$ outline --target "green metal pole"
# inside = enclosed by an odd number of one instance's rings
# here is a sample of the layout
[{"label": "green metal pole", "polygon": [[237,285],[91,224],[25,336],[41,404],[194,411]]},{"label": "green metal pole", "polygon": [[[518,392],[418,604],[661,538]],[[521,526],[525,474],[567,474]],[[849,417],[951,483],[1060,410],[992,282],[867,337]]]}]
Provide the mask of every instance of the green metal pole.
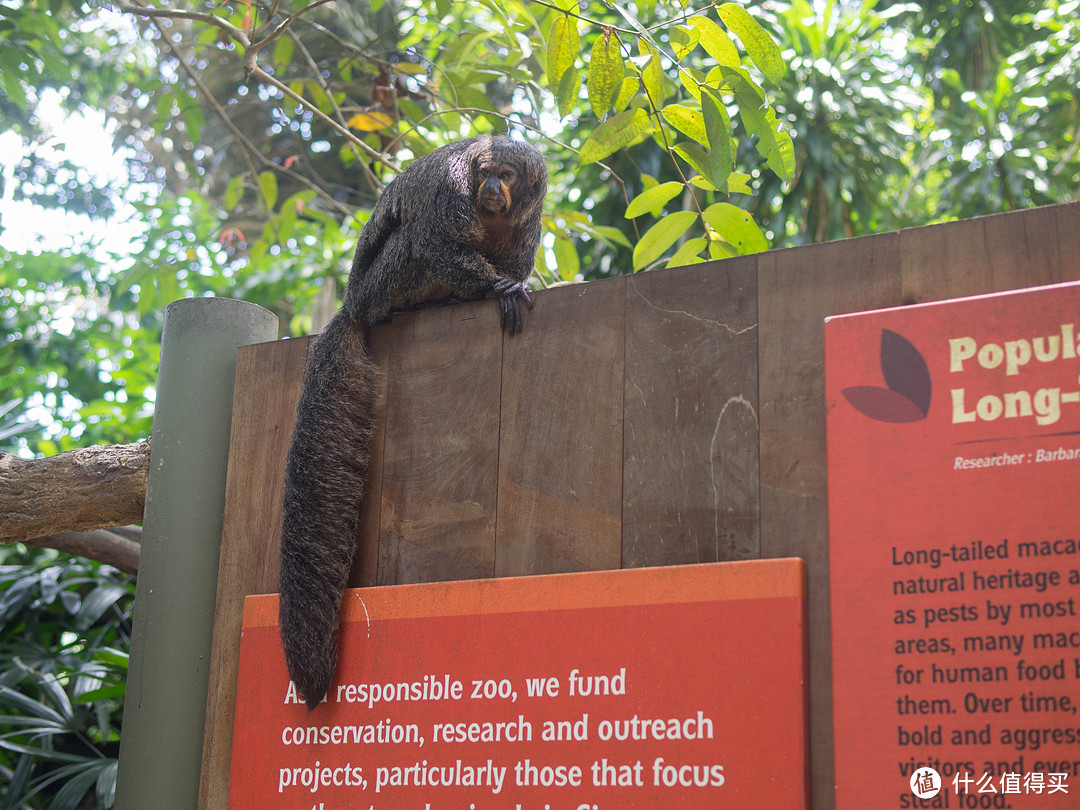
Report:
[{"label": "green metal pole", "polygon": [[165,312],[142,539],[118,771],[116,806],[117,810],[193,810],[197,806],[223,511],[237,347],[276,339],[278,323],[275,314],[250,303],[226,299],[198,298],[173,302]]}]

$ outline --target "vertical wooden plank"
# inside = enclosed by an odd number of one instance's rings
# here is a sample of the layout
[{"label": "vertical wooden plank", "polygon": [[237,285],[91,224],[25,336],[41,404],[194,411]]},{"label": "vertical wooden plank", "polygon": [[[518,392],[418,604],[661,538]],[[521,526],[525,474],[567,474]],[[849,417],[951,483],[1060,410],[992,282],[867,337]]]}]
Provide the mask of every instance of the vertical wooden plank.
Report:
[{"label": "vertical wooden plank", "polygon": [[387,382],[388,402],[383,453],[379,567],[378,584],[390,584],[490,577],[494,571],[502,342],[497,305],[490,301],[429,309],[397,315],[392,323]]},{"label": "vertical wooden plank", "polygon": [[1064,281],[1080,278],[1080,201],[1066,205],[1054,206],[1048,209],[1054,216],[1055,226],[1055,240],[1058,252],[1057,280]]},{"label": "vertical wooden plank", "polygon": [[591,284],[558,288],[535,295],[535,309],[528,314],[524,332],[504,341],[504,351],[495,571],[501,576],[620,568],[621,550],[622,450],[624,317],[624,278],[617,278]]},{"label": "vertical wooden plank", "polygon": [[899,237],[896,233],[762,254],[758,256],[761,506],[762,557],[800,556],[807,560],[809,596],[810,701],[812,806],[819,810],[833,808],[832,712],[829,619],[824,380],[823,376],[824,318],[830,315],[897,304],[901,301]]},{"label": "vertical wooden plank", "polygon": [[635,275],[626,283],[626,342],[623,501],[623,567],[680,564],[754,558],[760,555],[759,509],[756,258],[751,257]]},{"label": "vertical wooden plank", "polygon": [[1074,206],[1057,206],[1000,214],[957,222],[901,231],[901,249],[903,257],[904,303],[920,303],[1056,283],[1070,278],[1066,263],[1062,263],[1062,250],[1067,248],[1073,230],[1059,228],[1059,221],[1068,209]]},{"label": "vertical wooden plank", "polygon": [[201,810],[225,810],[227,803],[243,601],[246,594],[276,592],[279,566],[280,515],[285,459],[295,418],[295,410],[311,337],[301,339],[239,347],[226,490],[226,499],[210,667],[210,690],[208,696],[199,802]]}]

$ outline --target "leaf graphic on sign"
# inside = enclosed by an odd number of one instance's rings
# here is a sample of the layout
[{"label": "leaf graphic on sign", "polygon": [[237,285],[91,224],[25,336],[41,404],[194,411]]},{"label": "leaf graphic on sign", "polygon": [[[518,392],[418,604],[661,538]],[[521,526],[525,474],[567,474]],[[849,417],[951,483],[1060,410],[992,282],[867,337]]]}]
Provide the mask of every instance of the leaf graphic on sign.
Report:
[{"label": "leaf graphic on sign", "polygon": [[926,418],[930,407],[932,384],[927,364],[921,354],[907,339],[895,332],[883,328],[881,342],[881,365],[886,387],[858,386],[843,389],[842,394],[855,409],[874,420],[892,423],[904,423],[918,421]]}]

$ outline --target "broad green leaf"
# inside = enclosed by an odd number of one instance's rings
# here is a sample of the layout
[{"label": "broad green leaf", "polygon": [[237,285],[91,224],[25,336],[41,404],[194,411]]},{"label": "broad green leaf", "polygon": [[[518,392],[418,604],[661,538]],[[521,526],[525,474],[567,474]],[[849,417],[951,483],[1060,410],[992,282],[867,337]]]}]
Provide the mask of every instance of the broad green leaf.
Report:
[{"label": "broad green leaf", "polygon": [[573,239],[567,237],[557,237],[553,246],[557,267],[557,274],[564,281],[574,281],[580,271],[580,260]]},{"label": "broad green leaf", "polygon": [[242,198],[245,175],[238,175],[230,180],[226,188],[223,198],[223,203],[227,211],[232,211],[239,203]]},{"label": "broad green leaf", "polygon": [[627,237],[620,229],[610,226],[596,226],[594,229],[596,237],[608,244],[617,244],[630,249],[632,246]]},{"label": "broad green leaf", "polygon": [[709,143],[702,111],[679,104],[669,104],[663,108],[662,115],[669,124],[680,132],[698,143],[705,145]]},{"label": "broad green leaf", "polygon": [[640,84],[639,76],[633,75],[623,79],[613,107],[616,112],[623,112],[629,104],[638,91]]},{"label": "broad green leaf", "polygon": [[580,49],[580,42],[576,19],[566,15],[562,15],[555,20],[549,33],[547,52],[547,75],[549,88],[554,92],[559,88],[563,75],[573,64]]},{"label": "broad green leaf", "polygon": [[709,87],[702,90],[702,112],[709,145],[707,177],[719,189],[727,188],[727,179],[733,168],[733,157],[730,132],[731,128],[730,119],[718,93]]},{"label": "broad green leaf", "polygon": [[278,192],[278,187],[276,175],[270,171],[265,171],[259,174],[258,179],[259,186],[265,203],[268,210],[273,210],[276,204]]},{"label": "broad green leaf", "polygon": [[661,256],[669,248],[691,227],[698,217],[697,213],[690,211],[680,211],[665,216],[654,225],[644,234],[635,247],[633,255],[633,267],[635,272],[646,267]]},{"label": "broad green leaf", "polygon": [[715,203],[703,212],[702,216],[710,226],[742,255],[760,252],[768,249],[768,241],[749,213],[729,203]]},{"label": "broad green leaf", "polygon": [[284,35],[278,37],[274,47],[272,61],[279,74],[283,75],[286,67],[291,63],[294,53],[294,45],[293,40],[288,36]]},{"label": "broad green leaf", "polygon": [[702,262],[701,252],[707,247],[708,240],[703,237],[697,237],[688,240],[678,248],[669,260],[666,266],[671,267],[685,266]]},{"label": "broad green leaf", "polygon": [[654,51],[642,69],[641,73],[642,81],[648,95],[651,106],[655,109],[659,110],[663,104],[664,98],[664,78],[659,52]]},{"label": "broad green leaf", "polygon": [[564,119],[574,108],[580,95],[581,81],[579,70],[571,66],[562,75],[556,95],[556,100],[560,115]]},{"label": "broad green leaf", "polygon": [[701,145],[695,142],[680,142],[673,147],[673,151],[684,160],[702,176],[709,177],[709,172],[708,153]]},{"label": "broad green leaf", "polygon": [[613,107],[624,78],[625,66],[618,40],[612,31],[606,30],[594,43],[588,63],[587,92],[589,102],[595,117],[602,118]]},{"label": "broad green leaf", "polygon": [[705,76],[702,71],[680,67],[678,71],[679,78],[684,88],[696,101],[700,101],[701,90],[700,85],[704,82]]},{"label": "broad green leaf", "polygon": [[709,241],[709,251],[710,259],[716,260],[730,258],[740,255],[736,249],[724,240],[717,238]]},{"label": "broad green leaf", "polygon": [[684,188],[682,183],[672,181],[648,189],[639,194],[631,201],[626,210],[625,218],[631,219],[646,213],[652,213],[655,217],[662,209],[663,205],[678,195]]},{"label": "broad green leaf", "polygon": [[699,35],[699,43],[712,58],[720,65],[738,66],[741,62],[738,51],[734,43],[718,24],[705,16],[692,16],[687,21]]},{"label": "broad green leaf", "polygon": [[691,51],[697,46],[700,35],[698,30],[681,26],[676,26],[671,30],[670,37],[670,41],[677,61],[681,61]]},{"label": "broad green leaf", "polygon": [[794,146],[790,135],[783,131],[773,109],[768,105],[762,90],[743,69],[722,67],[721,71],[729,88],[734,92],[742,120],[749,134],[758,136],[756,147],[759,153],[765,158],[771,170],[786,182],[794,176],[795,166]]},{"label": "broad green leaf", "polygon": [[728,182],[728,192],[732,193],[753,194],[752,190],[749,184],[751,179],[750,175],[742,172],[733,172],[729,175]]},{"label": "broad green leaf", "polygon": [[579,160],[582,164],[588,164],[604,159],[618,150],[635,142],[638,138],[652,130],[653,124],[647,112],[641,108],[616,114],[598,126],[591,134],[581,149]]},{"label": "broad green leaf", "polygon": [[718,14],[728,28],[738,36],[751,59],[771,83],[776,84],[784,73],[785,67],[779,48],[761,25],[741,6],[735,3],[725,3],[716,10]]}]

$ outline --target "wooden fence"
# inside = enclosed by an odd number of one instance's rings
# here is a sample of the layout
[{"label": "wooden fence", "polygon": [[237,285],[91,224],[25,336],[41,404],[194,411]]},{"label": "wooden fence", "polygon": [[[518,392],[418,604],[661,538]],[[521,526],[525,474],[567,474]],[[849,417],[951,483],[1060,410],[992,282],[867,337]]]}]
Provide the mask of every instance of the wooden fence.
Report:
[{"label": "wooden fence", "polygon": [[[406,313],[373,330],[369,340],[385,372],[385,406],[361,522],[354,586],[791,556],[806,558],[809,572],[812,803],[816,810],[833,808],[823,342],[825,316],[1080,279],[1080,202],[559,288],[538,294],[523,334],[508,339],[499,331],[497,306],[491,301]],[[239,354],[199,807],[221,810],[226,806],[242,602],[246,594],[276,591],[279,508],[284,460],[310,338],[244,347]]]}]

